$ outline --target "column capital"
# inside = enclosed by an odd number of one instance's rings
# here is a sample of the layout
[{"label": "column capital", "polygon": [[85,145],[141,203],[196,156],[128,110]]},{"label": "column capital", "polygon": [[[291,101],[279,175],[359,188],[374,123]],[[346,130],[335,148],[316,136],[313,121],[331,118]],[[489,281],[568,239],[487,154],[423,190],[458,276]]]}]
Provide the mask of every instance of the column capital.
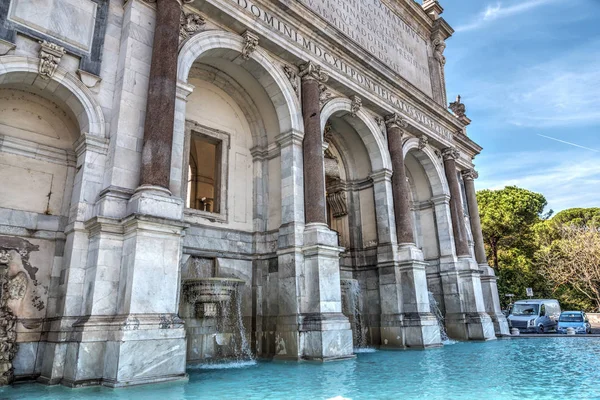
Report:
[{"label": "column capital", "polygon": [[299,66],[299,71],[298,75],[302,81],[309,80],[315,80],[319,82],[319,83],[323,83],[327,82],[328,78],[328,74],[322,70],[321,66],[312,62],[313,61],[309,61]]},{"label": "column capital", "polygon": [[478,179],[479,176],[477,171],[474,169],[464,169],[466,170],[462,170],[461,172],[463,179],[464,180],[468,180],[472,181],[476,179]]},{"label": "column capital", "polygon": [[454,147],[449,147],[442,150],[442,154],[444,161],[451,160],[455,160],[459,158],[460,156],[460,152]]},{"label": "column capital", "polygon": [[394,113],[395,114],[390,114],[384,117],[385,124],[387,129],[397,128],[402,130],[407,129],[409,125],[407,121],[398,114]]}]

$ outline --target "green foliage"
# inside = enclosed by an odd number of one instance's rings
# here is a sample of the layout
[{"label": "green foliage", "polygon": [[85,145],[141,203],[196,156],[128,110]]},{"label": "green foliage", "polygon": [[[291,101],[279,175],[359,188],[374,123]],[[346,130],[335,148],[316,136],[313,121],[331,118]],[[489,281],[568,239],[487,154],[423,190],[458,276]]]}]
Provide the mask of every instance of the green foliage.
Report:
[{"label": "green foliage", "polygon": [[492,261],[492,266],[498,270],[501,269],[498,257],[499,250],[503,249],[518,248],[532,256],[535,250],[532,227],[537,223],[552,213],[542,215],[547,202],[543,195],[513,186],[508,186],[500,190],[482,190],[477,192],[477,198],[479,206],[483,236],[488,253]]},{"label": "green foliage", "polygon": [[[574,208],[561,211],[551,218],[552,212],[544,213],[547,202],[543,195],[512,186],[499,190],[481,190],[477,194],[484,240],[486,251],[498,277],[498,288],[502,305],[506,307],[510,300],[505,295],[510,293],[515,295],[514,300],[526,298],[526,288],[533,288],[535,298],[547,297],[558,298],[563,309],[596,311],[600,303],[599,287],[595,283],[589,284],[595,271],[593,266],[598,265],[589,249],[597,243],[592,241],[587,245],[581,245],[580,240],[572,237],[568,247],[564,233],[566,227],[574,231],[578,228],[587,229],[600,228],[600,208]],[[569,276],[556,266],[560,264],[570,267]],[[573,249],[570,254],[564,249]]]},{"label": "green foliage", "polygon": [[542,275],[540,275],[530,255],[518,248],[513,247],[505,250],[500,250],[498,255],[501,268],[497,271],[498,281],[498,289],[500,296],[500,300],[503,308],[507,307],[511,300],[506,294],[514,294],[512,301],[526,298],[526,288],[530,287],[533,289],[535,297],[540,298],[549,296],[551,291]]}]

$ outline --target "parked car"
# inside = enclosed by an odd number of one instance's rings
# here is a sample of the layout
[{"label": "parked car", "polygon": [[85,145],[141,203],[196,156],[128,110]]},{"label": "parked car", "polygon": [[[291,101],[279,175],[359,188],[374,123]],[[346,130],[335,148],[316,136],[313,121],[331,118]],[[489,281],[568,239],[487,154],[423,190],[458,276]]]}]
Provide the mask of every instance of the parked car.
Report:
[{"label": "parked car", "polygon": [[569,327],[574,328],[577,334],[587,334],[591,333],[591,325],[587,316],[584,312],[580,311],[563,311],[560,316],[557,328],[557,332],[562,334],[566,334]]},{"label": "parked car", "polygon": [[557,300],[551,299],[532,299],[530,300],[522,300],[515,302],[510,314],[507,319],[511,328],[517,328],[524,333],[531,332],[544,333],[556,329],[561,312],[560,306]]}]

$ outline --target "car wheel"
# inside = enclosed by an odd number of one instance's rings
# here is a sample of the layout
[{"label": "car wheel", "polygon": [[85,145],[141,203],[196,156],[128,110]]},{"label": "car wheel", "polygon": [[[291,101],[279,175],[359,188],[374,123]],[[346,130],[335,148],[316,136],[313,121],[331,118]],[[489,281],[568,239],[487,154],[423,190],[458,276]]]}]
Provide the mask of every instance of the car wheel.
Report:
[{"label": "car wheel", "polygon": [[538,333],[540,334],[544,334],[545,332],[544,327],[543,325],[539,325],[538,328]]}]

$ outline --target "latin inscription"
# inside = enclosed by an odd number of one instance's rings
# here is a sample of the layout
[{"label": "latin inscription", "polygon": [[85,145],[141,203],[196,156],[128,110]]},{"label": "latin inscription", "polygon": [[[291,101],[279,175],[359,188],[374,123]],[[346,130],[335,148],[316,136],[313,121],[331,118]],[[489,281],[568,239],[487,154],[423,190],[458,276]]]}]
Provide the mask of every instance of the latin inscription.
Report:
[{"label": "latin inscription", "polygon": [[427,43],[412,27],[407,24],[393,11],[379,0],[298,0],[310,9],[362,47],[374,55],[385,64],[427,94],[431,95],[432,91],[428,64]]},{"label": "latin inscription", "polygon": [[373,93],[407,117],[419,123],[434,132],[446,141],[452,141],[453,133],[449,130],[410,104],[403,100],[374,80],[366,76],[330,51],[317,45],[308,38],[303,36],[297,29],[282,21],[272,14],[255,4],[250,0],[228,0],[255,17],[255,19],[267,25],[273,31],[311,53],[328,65],[365,89]]}]

